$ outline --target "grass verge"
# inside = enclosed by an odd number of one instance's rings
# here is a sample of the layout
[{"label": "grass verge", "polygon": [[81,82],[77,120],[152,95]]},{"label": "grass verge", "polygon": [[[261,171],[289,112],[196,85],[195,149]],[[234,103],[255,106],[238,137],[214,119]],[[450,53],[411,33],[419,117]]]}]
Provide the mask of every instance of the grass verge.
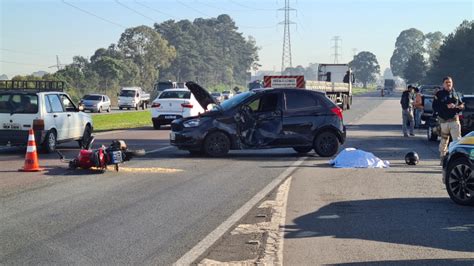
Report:
[{"label": "grass verge", "polygon": [[107,130],[122,129],[134,128],[146,126],[151,126],[151,114],[149,110],[145,110],[141,111],[125,112],[112,114],[96,115],[92,116],[94,127],[94,132],[107,131]]},{"label": "grass verge", "polygon": [[362,87],[353,87],[353,92],[352,90],[353,95],[358,95],[373,91],[377,90],[376,89],[376,87],[360,88]]}]

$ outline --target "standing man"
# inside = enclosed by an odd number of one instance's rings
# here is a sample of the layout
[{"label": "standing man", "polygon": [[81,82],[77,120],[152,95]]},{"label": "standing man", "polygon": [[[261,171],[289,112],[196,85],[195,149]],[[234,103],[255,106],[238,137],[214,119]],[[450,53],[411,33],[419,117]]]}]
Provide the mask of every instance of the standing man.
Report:
[{"label": "standing man", "polygon": [[441,140],[439,146],[439,148],[441,163],[443,163],[444,156],[446,155],[449,142],[450,135],[453,139],[453,140],[457,140],[461,138],[461,127],[458,114],[464,109],[464,104],[461,99],[461,98],[454,90],[453,85],[453,81],[451,77],[447,76],[448,77],[443,78],[443,89],[438,91],[435,95],[433,103],[433,110],[438,113],[438,117],[440,122],[441,130]]},{"label": "standing man", "polygon": [[[408,132],[409,130],[410,136],[415,136],[414,131],[414,114],[413,110],[414,92],[414,88],[412,85],[408,85],[407,89],[403,92],[401,98],[400,102],[402,109],[402,129],[404,136],[404,137],[408,137]],[[409,127],[409,129],[407,129],[407,124]]]},{"label": "standing man", "polygon": [[421,128],[421,117],[424,109],[422,93],[421,95],[419,88],[414,87],[415,96],[414,107],[415,124],[415,128]]}]

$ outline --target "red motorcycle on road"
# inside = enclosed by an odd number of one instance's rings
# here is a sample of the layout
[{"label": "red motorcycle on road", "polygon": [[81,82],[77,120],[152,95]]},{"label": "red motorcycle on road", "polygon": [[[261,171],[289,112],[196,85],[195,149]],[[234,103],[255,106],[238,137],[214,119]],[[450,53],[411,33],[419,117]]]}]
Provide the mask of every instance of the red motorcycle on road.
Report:
[{"label": "red motorcycle on road", "polygon": [[80,150],[78,155],[73,159],[66,159],[64,155],[57,151],[62,162],[68,163],[70,169],[77,169],[75,168],[87,169],[96,168],[104,172],[110,165],[114,166],[115,171],[119,171],[119,165],[124,162],[130,160],[136,156],[144,156],[145,152],[143,149],[139,150],[129,150],[124,140],[115,140],[107,147],[103,145],[97,149],[91,149],[92,143],[96,140],[92,136],[84,148]]}]

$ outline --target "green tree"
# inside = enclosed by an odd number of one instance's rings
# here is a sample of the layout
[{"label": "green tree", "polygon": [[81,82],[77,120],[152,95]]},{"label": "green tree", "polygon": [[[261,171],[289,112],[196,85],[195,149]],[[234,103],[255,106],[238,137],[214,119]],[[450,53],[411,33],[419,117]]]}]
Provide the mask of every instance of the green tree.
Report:
[{"label": "green tree", "polygon": [[407,65],[404,71],[404,76],[406,80],[406,82],[411,83],[418,83],[422,81],[425,77],[427,69],[427,65],[422,54],[416,53],[418,54],[413,54],[410,58],[407,63]]},{"label": "green tree", "polygon": [[432,66],[428,72],[427,77],[427,81],[434,84],[440,84],[444,76],[449,76],[453,77],[454,85],[457,90],[467,94],[471,94],[474,93],[473,81],[474,73],[474,54],[473,50],[474,44],[474,20],[470,21],[465,20],[456,29],[455,31],[447,36],[439,50],[439,55],[433,61]]},{"label": "green tree", "polygon": [[103,56],[93,64],[93,67],[97,73],[98,73],[102,80],[102,86],[104,90],[105,95],[110,86],[115,86],[122,77],[126,67],[121,61],[107,56]]},{"label": "green tree", "polygon": [[402,31],[396,40],[395,49],[392,56],[390,60],[390,65],[393,75],[403,77],[403,72],[406,67],[408,61],[412,54],[418,53],[422,54],[425,50],[423,45],[425,37],[422,31],[413,28],[406,30]]},{"label": "green tree", "polygon": [[438,56],[439,52],[439,50],[442,44],[445,37],[441,32],[437,31],[436,32],[428,33],[425,35],[426,45],[426,51],[429,59],[428,62],[431,65],[434,59]]},{"label": "green tree", "polygon": [[122,34],[118,43],[118,47],[124,55],[126,59],[130,59],[138,66],[140,81],[140,85],[144,88],[152,88],[159,74],[159,68],[167,68],[176,55],[175,48],[169,45],[167,40],[161,37],[161,35],[151,28],[146,26],[140,26],[127,29]]},{"label": "green tree", "polygon": [[354,58],[349,64],[352,69],[357,80],[363,83],[364,88],[367,88],[367,84],[376,80],[376,76],[380,73],[380,67],[375,55],[370,52],[364,51],[357,54]]}]

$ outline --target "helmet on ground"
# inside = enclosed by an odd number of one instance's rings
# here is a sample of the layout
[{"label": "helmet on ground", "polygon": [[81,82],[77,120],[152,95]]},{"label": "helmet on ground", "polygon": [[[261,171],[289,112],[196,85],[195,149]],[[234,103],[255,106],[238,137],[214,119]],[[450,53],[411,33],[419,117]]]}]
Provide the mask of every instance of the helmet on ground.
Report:
[{"label": "helmet on ground", "polygon": [[412,151],[410,152],[408,152],[405,156],[405,160],[406,164],[410,165],[414,165],[418,164],[419,160],[419,156],[416,152]]}]

